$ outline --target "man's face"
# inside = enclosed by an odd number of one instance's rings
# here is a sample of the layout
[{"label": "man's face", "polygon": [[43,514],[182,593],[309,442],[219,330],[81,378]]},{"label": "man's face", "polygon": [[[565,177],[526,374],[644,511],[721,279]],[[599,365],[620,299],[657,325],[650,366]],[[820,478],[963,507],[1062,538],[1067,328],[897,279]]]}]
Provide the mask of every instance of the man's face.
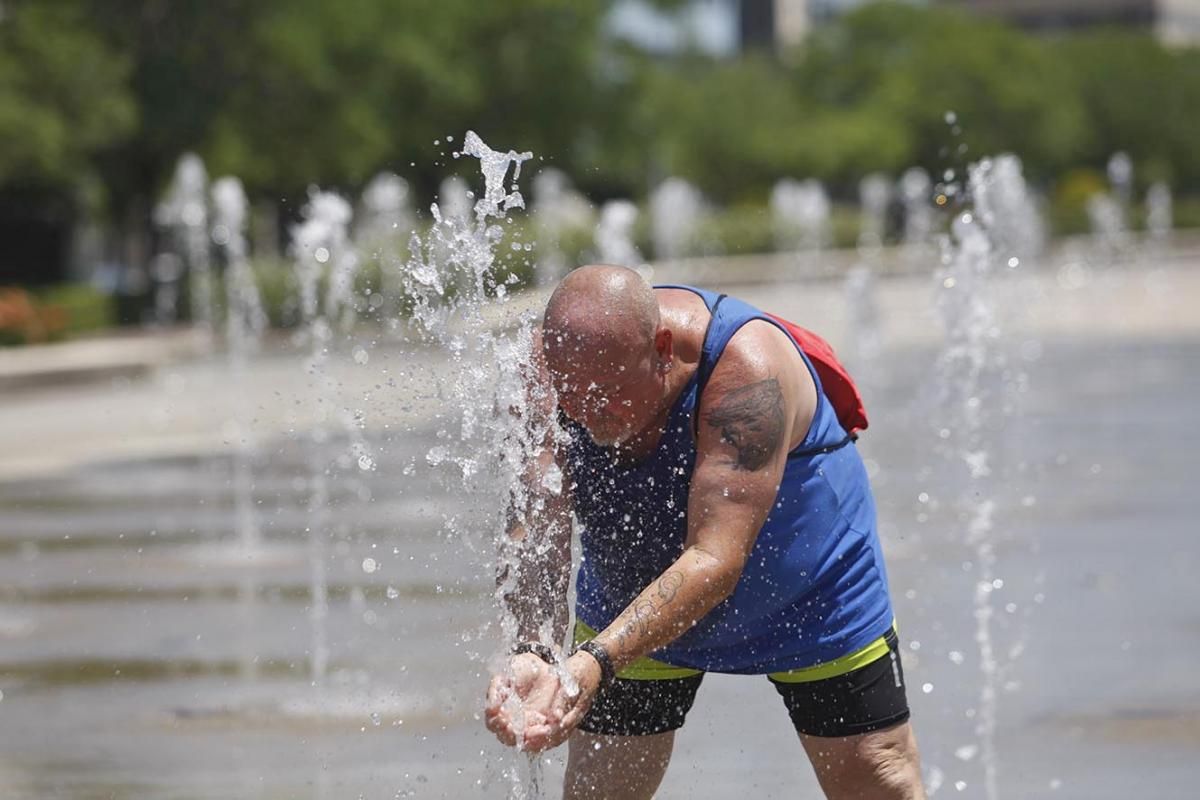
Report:
[{"label": "man's face", "polygon": [[566,415],[583,426],[598,445],[609,447],[622,444],[647,427],[656,416],[661,395],[661,376],[656,367],[658,359],[652,346],[636,349],[596,349],[549,346],[547,350],[547,361],[554,380],[559,406]]}]

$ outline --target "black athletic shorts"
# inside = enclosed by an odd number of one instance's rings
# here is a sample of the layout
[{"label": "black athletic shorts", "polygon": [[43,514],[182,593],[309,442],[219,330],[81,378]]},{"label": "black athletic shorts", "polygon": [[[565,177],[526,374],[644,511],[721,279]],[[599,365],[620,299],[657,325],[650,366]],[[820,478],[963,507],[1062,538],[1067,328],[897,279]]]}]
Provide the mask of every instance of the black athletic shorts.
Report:
[{"label": "black athletic shorts", "polygon": [[[843,737],[872,732],[905,722],[910,716],[906,696],[897,634],[890,629],[884,637],[888,650],[870,663],[834,677],[801,682],[770,679],[783,700],[795,729],[802,734],[824,737]],[[687,677],[649,680],[619,678],[597,698],[580,726],[586,732],[605,735],[650,735],[675,730],[682,726],[703,678],[703,672]]]}]

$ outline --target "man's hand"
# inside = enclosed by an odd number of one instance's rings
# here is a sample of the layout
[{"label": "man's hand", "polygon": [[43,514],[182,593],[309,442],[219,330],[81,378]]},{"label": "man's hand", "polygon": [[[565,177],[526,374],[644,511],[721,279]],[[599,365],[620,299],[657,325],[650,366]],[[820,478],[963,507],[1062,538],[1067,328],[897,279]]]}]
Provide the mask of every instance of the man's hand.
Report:
[{"label": "man's hand", "polygon": [[529,752],[538,752],[555,747],[567,740],[586,714],[595,696],[601,676],[600,668],[595,659],[585,653],[576,653],[561,668],[547,664],[534,654],[521,654],[512,658],[505,673],[493,677],[488,693],[485,715],[486,726],[504,743]]}]

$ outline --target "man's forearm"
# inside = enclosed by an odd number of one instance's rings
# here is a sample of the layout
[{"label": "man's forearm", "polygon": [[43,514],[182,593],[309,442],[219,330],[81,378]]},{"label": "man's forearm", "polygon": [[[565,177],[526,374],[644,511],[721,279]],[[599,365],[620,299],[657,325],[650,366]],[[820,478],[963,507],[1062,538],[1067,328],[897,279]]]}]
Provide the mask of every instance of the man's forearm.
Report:
[{"label": "man's forearm", "polygon": [[570,524],[568,518],[555,520],[540,529],[535,537],[528,536],[525,525],[515,525],[510,528],[507,541],[502,549],[498,575],[499,598],[515,626],[516,641],[542,641],[546,643],[561,644],[565,636],[568,619],[567,593],[570,577]]},{"label": "man's forearm", "polygon": [[649,586],[595,639],[608,653],[618,671],[638,659],[678,638],[733,592],[740,575],[741,565],[731,565],[695,547],[690,547],[657,579]]}]

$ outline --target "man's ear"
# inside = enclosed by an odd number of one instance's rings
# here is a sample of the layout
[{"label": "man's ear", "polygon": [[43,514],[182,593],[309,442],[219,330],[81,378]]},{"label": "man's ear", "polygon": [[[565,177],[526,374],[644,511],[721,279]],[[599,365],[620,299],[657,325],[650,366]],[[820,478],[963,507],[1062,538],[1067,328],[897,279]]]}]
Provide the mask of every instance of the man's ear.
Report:
[{"label": "man's ear", "polygon": [[655,347],[658,360],[658,368],[660,372],[665,372],[670,369],[673,362],[673,341],[671,329],[664,327],[660,327],[656,333],[655,340]]}]

